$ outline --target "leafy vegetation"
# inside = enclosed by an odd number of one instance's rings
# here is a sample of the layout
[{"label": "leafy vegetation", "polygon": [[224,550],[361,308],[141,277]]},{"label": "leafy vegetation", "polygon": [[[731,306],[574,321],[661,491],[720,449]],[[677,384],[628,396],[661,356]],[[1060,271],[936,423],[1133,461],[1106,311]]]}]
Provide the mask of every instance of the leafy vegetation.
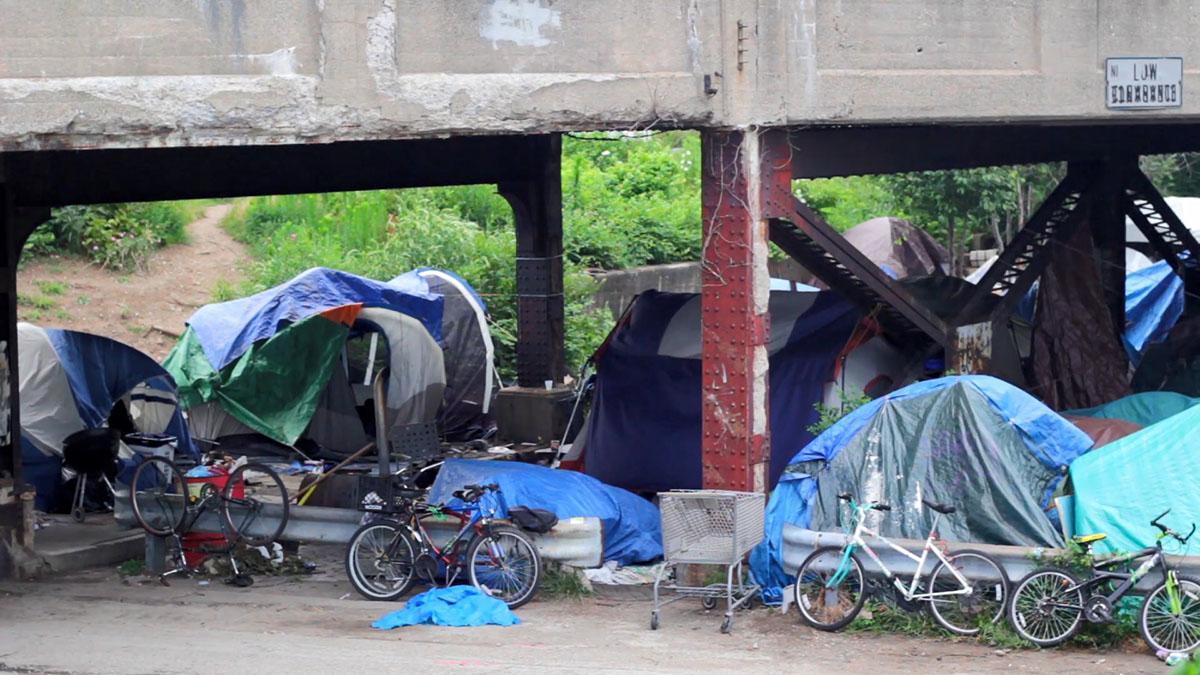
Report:
[{"label": "leafy vegetation", "polygon": [[827,406],[822,402],[815,403],[814,408],[820,415],[818,421],[808,426],[807,430],[814,436],[818,436],[854,410],[871,401],[870,397],[860,392],[856,394],[851,392],[839,391],[840,404],[836,406]]},{"label": "leafy vegetation", "polygon": [[159,202],[155,203],[113,204],[93,206],[74,206],[55,209],[50,219],[36,230],[26,243],[25,252],[32,255],[66,254],[83,256],[104,267],[119,270],[142,268],[151,252],[159,247],[185,242],[186,226],[195,212],[194,207],[185,202]]},{"label": "leafy vegetation", "polygon": [[591,596],[593,592],[581,577],[580,572],[554,564],[546,565],[539,592],[546,597],[555,598],[564,598],[576,600]]}]

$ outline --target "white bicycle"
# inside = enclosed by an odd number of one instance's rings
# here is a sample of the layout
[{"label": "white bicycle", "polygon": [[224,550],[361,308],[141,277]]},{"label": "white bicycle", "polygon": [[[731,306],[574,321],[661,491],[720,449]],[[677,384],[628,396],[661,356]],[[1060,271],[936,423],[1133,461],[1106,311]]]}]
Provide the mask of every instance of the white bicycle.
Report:
[{"label": "white bicycle", "polygon": [[[919,556],[891,542],[864,524],[869,511],[890,511],[891,507],[882,503],[859,503],[847,493],[837,497],[848,502],[854,514],[854,531],[844,547],[828,546],[818,548],[800,565],[794,589],[796,603],[806,623],[820,630],[835,631],[847,626],[863,608],[868,592],[866,574],[855,550],[862,549],[882,571],[887,584],[893,589],[896,605],[911,612],[927,606],[936,622],[957,635],[976,635],[985,623],[997,623],[1003,616],[1010,583],[1003,569],[993,558],[981,552],[966,550],[950,553],[936,532],[941,516],[955,513],[954,507],[925,501],[924,505],[938,513]],[[875,538],[917,564],[912,579],[906,584],[892,573],[863,537],[864,533]],[[938,561],[923,588],[923,570],[932,553]]]}]

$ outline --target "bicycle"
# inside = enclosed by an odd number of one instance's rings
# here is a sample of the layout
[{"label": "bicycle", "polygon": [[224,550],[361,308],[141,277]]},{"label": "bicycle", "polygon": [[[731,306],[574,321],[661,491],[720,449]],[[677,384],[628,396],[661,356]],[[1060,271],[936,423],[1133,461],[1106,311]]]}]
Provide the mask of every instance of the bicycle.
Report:
[{"label": "bicycle", "polygon": [[[896,605],[911,612],[926,605],[936,621],[946,629],[958,635],[973,635],[979,632],[983,621],[994,623],[1002,618],[1008,591],[1008,579],[1003,569],[993,558],[981,552],[966,549],[951,554],[938,538],[937,527],[941,517],[955,513],[956,508],[924,500],[924,504],[937,513],[920,555],[913,554],[865,526],[868,511],[890,512],[891,506],[878,502],[859,504],[850,494],[840,494],[837,499],[849,502],[855,517],[852,533],[844,546],[827,546],[818,548],[800,565],[794,587],[795,601],[806,623],[819,630],[836,631],[848,625],[861,611],[868,593],[866,577],[856,551],[861,548],[882,571],[895,596]],[[893,574],[862,536],[870,535],[917,564],[912,579],[907,585]],[[928,591],[921,588],[922,573],[931,553],[938,560],[929,577]]]},{"label": "bicycle", "polygon": [[[1154,545],[1137,552],[1097,562],[1092,565],[1091,578],[1081,582],[1073,573],[1060,568],[1046,567],[1032,571],[1017,584],[1008,613],[1009,622],[1020,637],[1040,647],[1056,646],[1070,639],[1081,629],[1083,622],[1108,623],[1113,622],[1116,603],[1156,566],[1160,568],[1164,579],[1145,596],[1139,612],[1139,629],[1144,640],[1155,650],[1176,653],[1190,652],[1200,647],[1200,579],[1178,574],[1170,565],[1163,551],[1162,541],[1169,536],[1185,546],[1196,530],[1195,523],[1186,537],[1159,522],[1169,513],[1169,509],[1151,521],[1151,525],[1159,529]],[[1073,537],[1074,542],[1090,553],[1091,545],[1106,538],[1104,533]],[[1113,569],[1143,559],[1142,563],[1131,572]],[[1103,586],[1113,589],[1106,595],[1098,589]]]},{"label": "bicycle", "polygon": [[[385,500],[372,493],[364,497],[363,509],[380,517],[359,528],[350,540],[346,555],[347,573],[352,584],[361,595],[372,600],[395,600],[407,593],[417,579],[436,585],[441,576],[445,587],[453,584],[464,573],[471,584],[515,609],[533,598],[541,582],[542,564],[537,548],[519,529],[495,520],[495,509],[482,505],[482,498],[490,492],[501,498],[497,484],[467,486],[453,495],[466,505],[458,510],[426,503],[421,497],[423,490],[403,486],[393,489],[393,499]],[[459,528],[449,541],[438,547],[421,520],[428,517],[457,519]]]},{"label": "bicycle", "polygon": [[[134,471],[130,488],[131,505],[135,521],[151,535],[172,538],[172,568],[159,576],[165,586],[170,575],[189,575],[196,570],[187,564],[182,539],[207,512],[215,511],[223,545],[208,544],[208,552],[225,553],[228,557],[233,575],[229,581],[237,586],[249,586],[254,580],[240,572],[233,554],[238,543],[254,546],[265,546],[277,540],[286,526],[289,513],[287,491],[277,473],[263,464],[249,463],[237,467],[229,473],[223,488],[219,492],[213,483],[188,484],[183,469],[163,456],[146,457]],[[262,479],[251,479],[252,474],[262,475]]]}]

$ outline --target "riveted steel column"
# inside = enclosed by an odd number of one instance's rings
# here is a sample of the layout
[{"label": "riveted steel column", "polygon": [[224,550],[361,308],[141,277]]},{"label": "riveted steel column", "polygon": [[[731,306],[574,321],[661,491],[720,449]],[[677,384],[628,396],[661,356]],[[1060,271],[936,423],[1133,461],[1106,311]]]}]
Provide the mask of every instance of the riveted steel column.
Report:
[{"label": "riveted steel column", "polygon": [[702,197],[703,217],[702,307],[703,410],[702,465],[704,487],[765,492],[769,452],[767,354],[769,319],[768,225],[762,211],[762,159],[759,130],[704,132],[702,139],[703,169]]},{"label": "riveted steel column", "polygon": [[529,142],[535,146],[533,156],[540,166],[533,168],[533,179],[500,183],[499,190],[513,208],[516,234],[516,284],[518,318],[517,369],[518,387],[542,388],[545,381],[561,383],[565,374],[561,183],[561,137],[556,135],[530,137]]}]

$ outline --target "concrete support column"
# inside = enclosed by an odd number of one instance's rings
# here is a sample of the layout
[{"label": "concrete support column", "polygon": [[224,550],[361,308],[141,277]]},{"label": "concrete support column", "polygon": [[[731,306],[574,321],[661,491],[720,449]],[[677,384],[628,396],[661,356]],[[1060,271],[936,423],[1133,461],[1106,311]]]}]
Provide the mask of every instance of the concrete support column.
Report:
[{"label": "concrete support column", "polygon": [[542,388],[546,380],[561,383],[565,374],[561,170],[561,137],[556,134],[529,138],[530,142],[536,144],[534,178],[528,180],[500,183],[499,190],[512,206],[516,232],[516,288],[518,299],[518,334],[517,357],[518,386]]},{"label": "concrete support column", "polygon": [[702,471],[704,487],[766,492],[769,450],[768,369],[769,314],[768,225],[763,213],[763,134],[757,130],[704,132],[702,138],[703,181],[702,186],[703,229],[702,292],[702,396],[703,404]]}]

